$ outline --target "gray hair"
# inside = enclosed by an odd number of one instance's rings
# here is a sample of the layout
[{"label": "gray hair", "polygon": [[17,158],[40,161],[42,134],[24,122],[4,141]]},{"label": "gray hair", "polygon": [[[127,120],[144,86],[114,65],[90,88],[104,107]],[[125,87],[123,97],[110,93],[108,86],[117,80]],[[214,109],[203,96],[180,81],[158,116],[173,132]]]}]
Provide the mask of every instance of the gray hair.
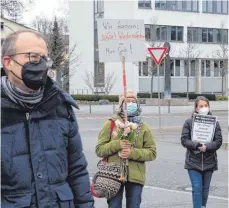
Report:
[{"label": "gray hair", "polygon": [[31,33],[35,35],[39,38],[42,38],[44,41],[44,38],[42,34],[33,30],[27,29],[25,30],[18,30],[15,32],[7,36],[2,45],[2,52],[1,50],[2,54],[1,53],[3,59],[4,56],[15,54],[16,52],[16,46],[15,48],[16,42],[17,40],[19,35],[23,33]]}]

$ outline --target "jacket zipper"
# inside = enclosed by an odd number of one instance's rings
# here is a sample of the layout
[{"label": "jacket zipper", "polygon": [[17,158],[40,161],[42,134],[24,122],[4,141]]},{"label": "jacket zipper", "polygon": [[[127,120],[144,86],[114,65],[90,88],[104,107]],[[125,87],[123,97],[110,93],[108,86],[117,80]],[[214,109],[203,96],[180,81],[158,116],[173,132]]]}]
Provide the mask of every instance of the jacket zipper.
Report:
[{"label": "jacket zipper", "polygon": [[[28,147],[28,152],[30,159],[31,166],[32,176],[32,180],[34,180],[34,184],[35,183],[33,167],[31,152],[30,143],[29,128],[29,124],[30,114],[28,111],[25,115],[26,118],[25,123],[26,136]],[[37,202],[38,205],[38,200],[36,200]]]},{"label": "jacket zipper", "polygon": [[202,172],[203,170],[203,165],[204,167],[203,160],[203,151],[202,154]]},{"label": "jacket zipper", "polygon": [[29,115],[30,117],[29,113],[26,113],[26,119],[28,122],[29,119]]}]

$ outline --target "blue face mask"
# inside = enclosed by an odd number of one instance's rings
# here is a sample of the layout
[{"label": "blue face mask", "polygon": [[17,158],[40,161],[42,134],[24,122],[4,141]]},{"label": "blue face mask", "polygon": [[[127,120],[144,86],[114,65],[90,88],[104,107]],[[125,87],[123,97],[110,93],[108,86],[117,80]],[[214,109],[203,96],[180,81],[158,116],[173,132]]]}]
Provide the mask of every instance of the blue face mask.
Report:
[{"label": "blue face mask", "polygon": [[138,108],[137,103],[135,103],[129,102],[131,103],[127,103],[127,113],[130,114],[131,114],[136,112]]}]

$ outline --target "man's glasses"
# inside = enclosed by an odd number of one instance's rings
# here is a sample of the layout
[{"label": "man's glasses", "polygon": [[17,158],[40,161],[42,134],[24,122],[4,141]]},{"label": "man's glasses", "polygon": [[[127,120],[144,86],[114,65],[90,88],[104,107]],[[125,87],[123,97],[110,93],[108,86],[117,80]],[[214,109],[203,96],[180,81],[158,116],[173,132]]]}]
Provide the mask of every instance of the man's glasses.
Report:
[{"label": "man's glasses", "polygon": [[23,54],[27,56],[29,59],[30,63],[38,63],[42,60],[40,59],[44,59],[46,62],[48,67],[51,67],[53,63],[53,61],[47,56],[42,56],[39,54],[30,52],[28,53],[20,53],[9,55],[10,56],[14,56]]}]

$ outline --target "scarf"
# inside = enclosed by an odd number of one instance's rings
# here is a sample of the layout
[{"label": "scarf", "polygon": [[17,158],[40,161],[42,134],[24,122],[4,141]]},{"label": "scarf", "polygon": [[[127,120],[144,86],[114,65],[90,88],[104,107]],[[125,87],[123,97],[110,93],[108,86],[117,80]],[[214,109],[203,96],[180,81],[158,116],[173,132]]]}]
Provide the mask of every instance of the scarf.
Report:
[{"label": "scarf", "polygon": [[6,76],[2,76],[4,77],[1,77],[1,87],[9,98],[15,103],[21,105],[22,107],[33,108],[33,106],[41,101],[43,97],[44,88],[43,86],[40,90],[32,92],[25,92],[15,86],[10,82]]}]

